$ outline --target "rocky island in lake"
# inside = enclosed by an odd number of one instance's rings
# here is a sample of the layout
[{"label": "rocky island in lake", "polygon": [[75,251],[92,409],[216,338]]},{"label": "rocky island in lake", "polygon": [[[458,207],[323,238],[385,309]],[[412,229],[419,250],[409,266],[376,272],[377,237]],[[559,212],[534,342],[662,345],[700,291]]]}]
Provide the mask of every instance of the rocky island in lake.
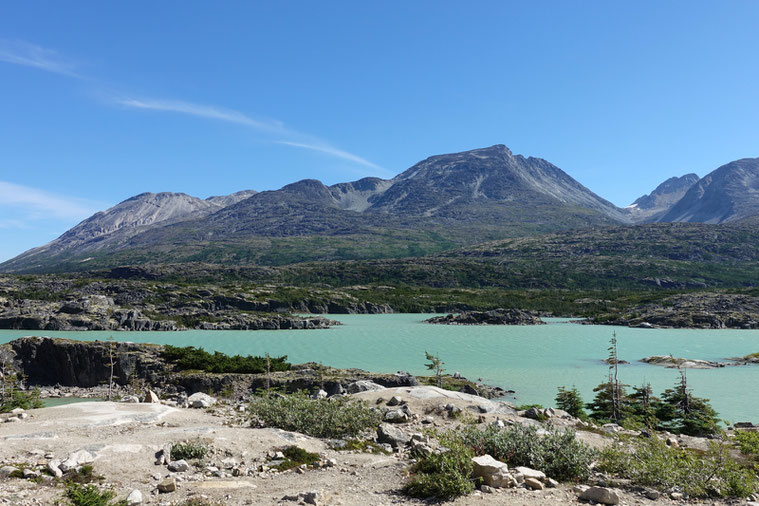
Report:
[{"label": "rocky island in lake", "polygon": [[449,314],[445,316],[434,317],[426,320],[426,323],[454,325],[540,325],[545,324],[534,312],[513,309],[497,309],[489,311],[466,311],[459,314]]}]

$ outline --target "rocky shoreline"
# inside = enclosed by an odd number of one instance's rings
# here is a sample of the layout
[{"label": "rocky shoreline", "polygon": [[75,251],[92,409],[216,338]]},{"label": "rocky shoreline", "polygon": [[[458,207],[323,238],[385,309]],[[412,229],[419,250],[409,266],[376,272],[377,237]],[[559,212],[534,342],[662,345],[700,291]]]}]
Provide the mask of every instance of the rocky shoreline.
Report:
[{"label": "rocky shoreline", "polygon": [[[109,341],[82,341],[45,337],[23,337],[4,345],[13,352],[20,369],[29,384],[43,386],[45,391],[56,391],[51,386],[75,388],[84,389],[102,389],[102,385],[109,383],[111,375],[109,359],[113,356],[113,378],[115,384],[126,390],[147,386],[161,393],[174,394],[181,392],[189,394],[200,392],[224,393],[228,396],[243,398],[259,390],[270,388],[288,392],[304,390],[310,392],[322,390],[329,396],[347,393],[356,382],[368,382],[388,388],[419,385],[419,380],[408,372],[386,373],[374,373],[358,369],[338,369],[314,363],[294,364],[289,371],[273,371],[268,374],[215,373],[181,370],[165,360],[162,353],[165,347],[159,345]],[[459,376],[447,380],[459,390],[487,398],[500,398],[508,393],[504,389],[469,381]],[[94,395],[79,390],[76,396],[89,397]]]},{"label": "rocky shoreline", "polygon": [[759,297],[747,295],[729,294],[699,293],[697,294],[684,294],[668,297],[657,303],[639,305],[622,313],[616,312],[597,315],[579,323],[588,324],[615,325],[639,328],[736,329],[759,329]]},{"label": "rocky shoreline", "polygon": [[435,317],[425,320],[426,323],[435,324],[458,325],[542,325],[546,323],[537,316],[536,313],[512,308],[508,309],[501,308],[489,311],[467,311],[457,314],[450,314],[443,316]]}]

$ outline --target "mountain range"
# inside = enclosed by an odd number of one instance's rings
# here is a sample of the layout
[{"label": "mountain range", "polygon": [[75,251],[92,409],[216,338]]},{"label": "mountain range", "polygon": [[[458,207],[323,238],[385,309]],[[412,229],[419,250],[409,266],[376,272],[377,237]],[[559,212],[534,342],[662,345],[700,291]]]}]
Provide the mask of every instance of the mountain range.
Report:
[{"label": "mountain range", "polygon": [[250,190],[204,200],[181,193],[142,193],[89,218],[46,245],[28,251],[0,265],[0,272],[45,272],[83,270],[129,264],[203,261],[213,263],[274,265],[316,260],[340,260],[418,256],[493,240],[572,230],[656,222],[688,222],[719,223],[749,219],[759,213],[759,158],[733,161],[700,179],[694,174],[670,178],[626,208],[619,208],[589,190],[547,160],[513,154],[506,146],[497,145],[486,148],[429,157],[391,179],[369,178],[327,186],[314,179],[301,180],[274,191],[257,192]]}]

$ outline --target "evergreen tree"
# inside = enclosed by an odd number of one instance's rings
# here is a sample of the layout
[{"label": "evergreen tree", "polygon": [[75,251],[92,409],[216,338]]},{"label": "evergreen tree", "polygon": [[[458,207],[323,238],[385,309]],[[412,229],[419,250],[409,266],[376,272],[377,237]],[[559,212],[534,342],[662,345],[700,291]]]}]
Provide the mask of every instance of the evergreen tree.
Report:
[{"label": "evergreen tree", "polygon": [[584,409],[584,403],[579,392],[574,386],[568,390],[563,386],[559,386],[557,395],[555,399],[558,407],[573,416],[584,420],[588,418],[588,416]]},{"label": "evergreen tree", "polygon": [[719,421],[716,412],[710,405],[708,399],[701,398],[693,396],[688,386],[686,373],[684,368],[678,367],[680,374],[680,380],[673,389],[667,389],[662,395],[662,401],[655,413],[661,423],[661,427],[676,433],[680,433],[693,436],[706,436],[716,433]]},{"label": "evergreen tree", "polygon": [[657,427],[659,423],[656,412],[659,407],[661,400],[653,395],[652,387],[649,383],[645,383],[639,387],[633,387],[632,392],[628,396],[631,417],[637,422],[643,424],[648,427],[653,428]]}]

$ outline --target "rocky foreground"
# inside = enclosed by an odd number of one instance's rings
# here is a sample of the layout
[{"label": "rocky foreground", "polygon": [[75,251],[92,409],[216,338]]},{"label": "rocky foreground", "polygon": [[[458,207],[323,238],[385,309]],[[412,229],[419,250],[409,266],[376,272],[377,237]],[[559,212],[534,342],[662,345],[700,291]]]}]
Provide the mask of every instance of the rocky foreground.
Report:
[{"label": "rocky foreground", "polygon": [[546,324],[535,313],[511,308],[513,309],[497,309],[489,311],[467,311],[457,314],[450,314],[443,316],[435,317],[425,320],[426,323],[436,324],[459,325],[539,325]]},{"label": "rocky foreground", "polygon": [[[192,504],[269,505],[351,505],[428,504],[399,493],[413,460],[412,452],[438,451],[438,443],[426,430],[452,428],[470,418],[477,423],[498,425],[528,424],[540,427],[583,428],[583,423],[558,410],[543,410],[543,423],[525,417],[510,404],[430,387],[401,387],[389,389],[365,384],[367,390],[352,395],[379,409],[386,419],[369,438],[375,453],[359,450],[340,450],[341,442],[310,437],[277,429],[251,426],[244,404],[221,402],[202,394],[186,399],[169,399],[151,403],[92,402],[2,415],[7,423],[0,423],[0,504],[29,505],[52,504],[63,496],[55,477],[75,474],[85,466],[91,466],[99,488],[114,490],[118,499],[129,498],[129,504],[187,505]],[[474,504],[517,505],[575,504],[590,500],[607,504],[677,504],[682,497],[669,498],[649,489],[628,490],[598,474],[591,485],[560,484],[544,474],[528,468],[508,468],[505,464],[478,457],[474,469],[487,483],[472,494],[451,502],[456,505]],[[285,448],[294,445],[319,455],[316,463],[279,472]],[[171,459],[172,446],[186,443],[202,445],[209,450],[201,459]],[[580,431],[578,437],[596,448],[612,441],[601,433]],[[701,444],[693,438],[684,438],[672,444]],[[619,427],[608,427],[609,432],[619,431]]]},{"label": "rocky foreground", "polygon": [[604,314],[591,318],[586,322],[593,324],[617,325],[641,328],[682,328],[705,329],[759,329],[759,297],[746,295],[705,293],[676,295],[666,298],[660,302],[641,305],[624,311]]}]

